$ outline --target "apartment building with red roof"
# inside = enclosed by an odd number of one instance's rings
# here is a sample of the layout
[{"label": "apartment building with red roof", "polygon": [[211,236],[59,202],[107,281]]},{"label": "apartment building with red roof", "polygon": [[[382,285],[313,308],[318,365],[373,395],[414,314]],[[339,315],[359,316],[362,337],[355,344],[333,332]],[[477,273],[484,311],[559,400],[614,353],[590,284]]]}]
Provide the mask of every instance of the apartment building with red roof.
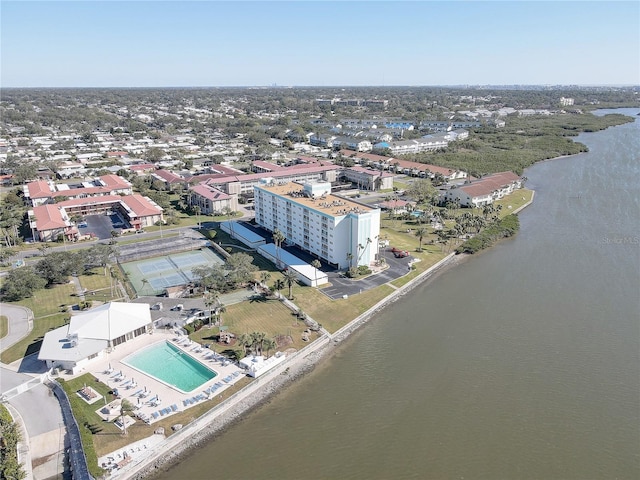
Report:
[{"label": "apartment building with red roof", "polygon": [[462,185],[446,191],[442,197],[444,202],[459,202],[460,206],[471,207],[479,207],[490,204],[519,188],[522,188],[522,178],[512,172],[507,171],[489,175],[467,184]]},{"label": "apartment building with red roof", "polygon": [[28,198],[33,207],[49,203],[53,203],[60,199],[68,199],[85,198],[97,196],[112,195],[130,195],[133,193],[132,186],[127,180],[117,175],[111,174],[104,175],[89,181],[83,181],[75,183],[65,183],[55,184],[54,182],[41,180],[27,183],[23,189],[26,198]]},{"label": "apartment building with red roof", "polygon": [[128,196],[110,195],[71,199],[52,204],[38,205],[28,212],[29,222],[35,238],[36,232],[40,241],[55,241],[60,234],[65,234],[67,239],[72,241],[79,237],[79,231],[70,219],[75,215],[85,216],[90,215],[103,215],[110,211],[117,211],[128,223],[131,230],[139,230],[145,227],[153,225],[159,221],[163,222],[163,209],[150,199],[139,194],[126,195]]},{"label": "apartment building with red roof", "polygon": [[229,195],[212,185],[203,183],[189,188],[190,193],[189,202],[191,206],[199,206],[201,213],[210,215],[223,214],[226,210],[235,211],[238,209],[238,195]]}]

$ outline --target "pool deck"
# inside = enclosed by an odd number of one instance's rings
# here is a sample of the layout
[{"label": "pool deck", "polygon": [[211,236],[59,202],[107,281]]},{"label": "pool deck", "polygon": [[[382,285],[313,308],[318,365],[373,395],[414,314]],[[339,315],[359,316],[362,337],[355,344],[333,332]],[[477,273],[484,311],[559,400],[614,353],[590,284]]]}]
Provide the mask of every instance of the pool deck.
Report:
[{"label": "pool deck", "polygon": [[[136,409],[131,415],[149,424],[187,409],[222,393],[229,387],[247,375],[237,364],[235,364],[219,354],[214,358],[214,352],[194,342],[188,343],[189,339],[185,336],[180,336],[170,330],[156,330],[153,334],[143,335],[114,348],[112,352],[100,359],[90,363],[79,375],[89,373],[105,384],[111,389],[116,388],[120,398],[128,400]],[[166,341],[170,342],[217,373],[215,377],[189,393],[184,393],[121,362],[125,357],[150,345]],[[104,408],[104,404],[97,402],[96,409]]]}]

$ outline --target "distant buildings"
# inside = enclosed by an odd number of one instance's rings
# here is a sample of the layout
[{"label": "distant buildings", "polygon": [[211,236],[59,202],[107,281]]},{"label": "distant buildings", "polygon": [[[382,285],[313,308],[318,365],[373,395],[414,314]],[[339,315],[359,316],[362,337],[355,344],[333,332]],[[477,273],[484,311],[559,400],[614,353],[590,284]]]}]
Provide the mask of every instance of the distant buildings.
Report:
[{"label": "distant buildings", "polygon": [[291,182],[278,184],[265,179],[261,185],[255,187],[255,217],[257,224],[272,232],[278,230],[284,234],[286,241],[339,268],[371,264],[376,258],[378,251],[378,240],[380,229],[380,210],[361,203],[331,194],[331,188],[329,183],[301,184]]}]

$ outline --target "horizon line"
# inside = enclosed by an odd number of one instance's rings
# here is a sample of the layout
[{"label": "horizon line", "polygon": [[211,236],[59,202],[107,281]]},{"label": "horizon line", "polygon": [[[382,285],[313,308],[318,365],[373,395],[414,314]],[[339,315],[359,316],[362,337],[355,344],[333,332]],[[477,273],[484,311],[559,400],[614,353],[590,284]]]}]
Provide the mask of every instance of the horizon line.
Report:
[{"label": "horizon line", "polygon": [[640,83],[636,84],[632,83],[627,84],[623,83],[617,84],[591,84],[587,83],[581,84],[541,83],[506,83],[498,84],[484,83],[473,84],[470,83],[466,84],[425,84],[421,85],[411,84],[375,85],[282,85],[275,84],[267,85],[175,85],[153,86],[91,86],[85,85],[63,86],[0,86],[0,89],[148,89],[209,88],[213,89],[234,88],[244,89],[257,88],[263,89],[296,88],[413,88],[446,87],[470,88],[475,87],[628,87],[636,87],[640,88]]}]

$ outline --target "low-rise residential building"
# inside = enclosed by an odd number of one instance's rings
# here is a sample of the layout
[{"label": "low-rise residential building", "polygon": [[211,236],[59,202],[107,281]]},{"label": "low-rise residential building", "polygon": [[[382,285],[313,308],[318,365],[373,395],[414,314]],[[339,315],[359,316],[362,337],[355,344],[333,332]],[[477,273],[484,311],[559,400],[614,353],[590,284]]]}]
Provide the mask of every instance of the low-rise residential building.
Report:
[{"label": "low-rise residential building", "polygon": [[53,204],[47,204],[39,205],[28,211],[29,222],[35,237],[44,242],[56,241],[61,234],[68,240],[72,241],[79,237],[79,232],[76,226],[69,219],[75,215],[83,216],[101,214],[105,214],[110,211],[118,211],[135,231],[164,221],[162,213],[163,209],[150,199],[139,194],[127,195],[129,196],[110,195],[67,200]]},{"label": "low-rise residential building", "polygon": [[212,185],[205,183],[190,187],[189,205],[200,207],[201,213],[209,215],[218,215],[222,214],[226,211],[236,211],[238,208],[238,195],[234,194],[230,195],[224,192]]},{"label": "low-rise residential building", "polygon": [[117,175],[104,175],[90,181],[84,181],[71,184],[56,184],[51,181],[47,181],[41,180],[27,183],[24,187],[25,198],[29,199],[33,207],[49,203],[53,203],[60,199],[71,199],[110,195],[131,195],[133,192],[131,183],[125,179]]},{"label": "low-rise residential building", "polygon": [[448,144],[447,140],[442,137],[433,137],[429,138],[422,138],[418,139],[389,142],[382,142],[375,145],[374,148],[379,149],[389,149],[392,154],[399,155],[417,153],[428,151],[433,151],[445,148]]},{"label": "low-rise residential building", "polygon": [[330,183],[301,184],[292,182],[280,184],[265,179],[261,185],[255,187],[255,217],[257,224],[272,232],[278,230],[283,233],[288,243],[293,244],[330,264],[340,268],[345,268],[362,265],[369,265],[377,259],[380,227],[380,209],[332,194]]},{"label": "low-rise residential building", "polygon": [[384,190],[393,188],[393,181],[394,175],[388,172],[370,169],[359,166],[352,167],[346,168],[341,172],[341,176],[356,184],[357,188],[364,190]]},{"label": "low-rise residential building", "polygon": [[501,172],[492,174],[470,183],[462,185],[446,191],[441,199],[445,202],[453,202],[465,207],[479,207],[493,203],[494,201],[502,198],[517,189],[522,187],[522,178],[512,172]]}]

